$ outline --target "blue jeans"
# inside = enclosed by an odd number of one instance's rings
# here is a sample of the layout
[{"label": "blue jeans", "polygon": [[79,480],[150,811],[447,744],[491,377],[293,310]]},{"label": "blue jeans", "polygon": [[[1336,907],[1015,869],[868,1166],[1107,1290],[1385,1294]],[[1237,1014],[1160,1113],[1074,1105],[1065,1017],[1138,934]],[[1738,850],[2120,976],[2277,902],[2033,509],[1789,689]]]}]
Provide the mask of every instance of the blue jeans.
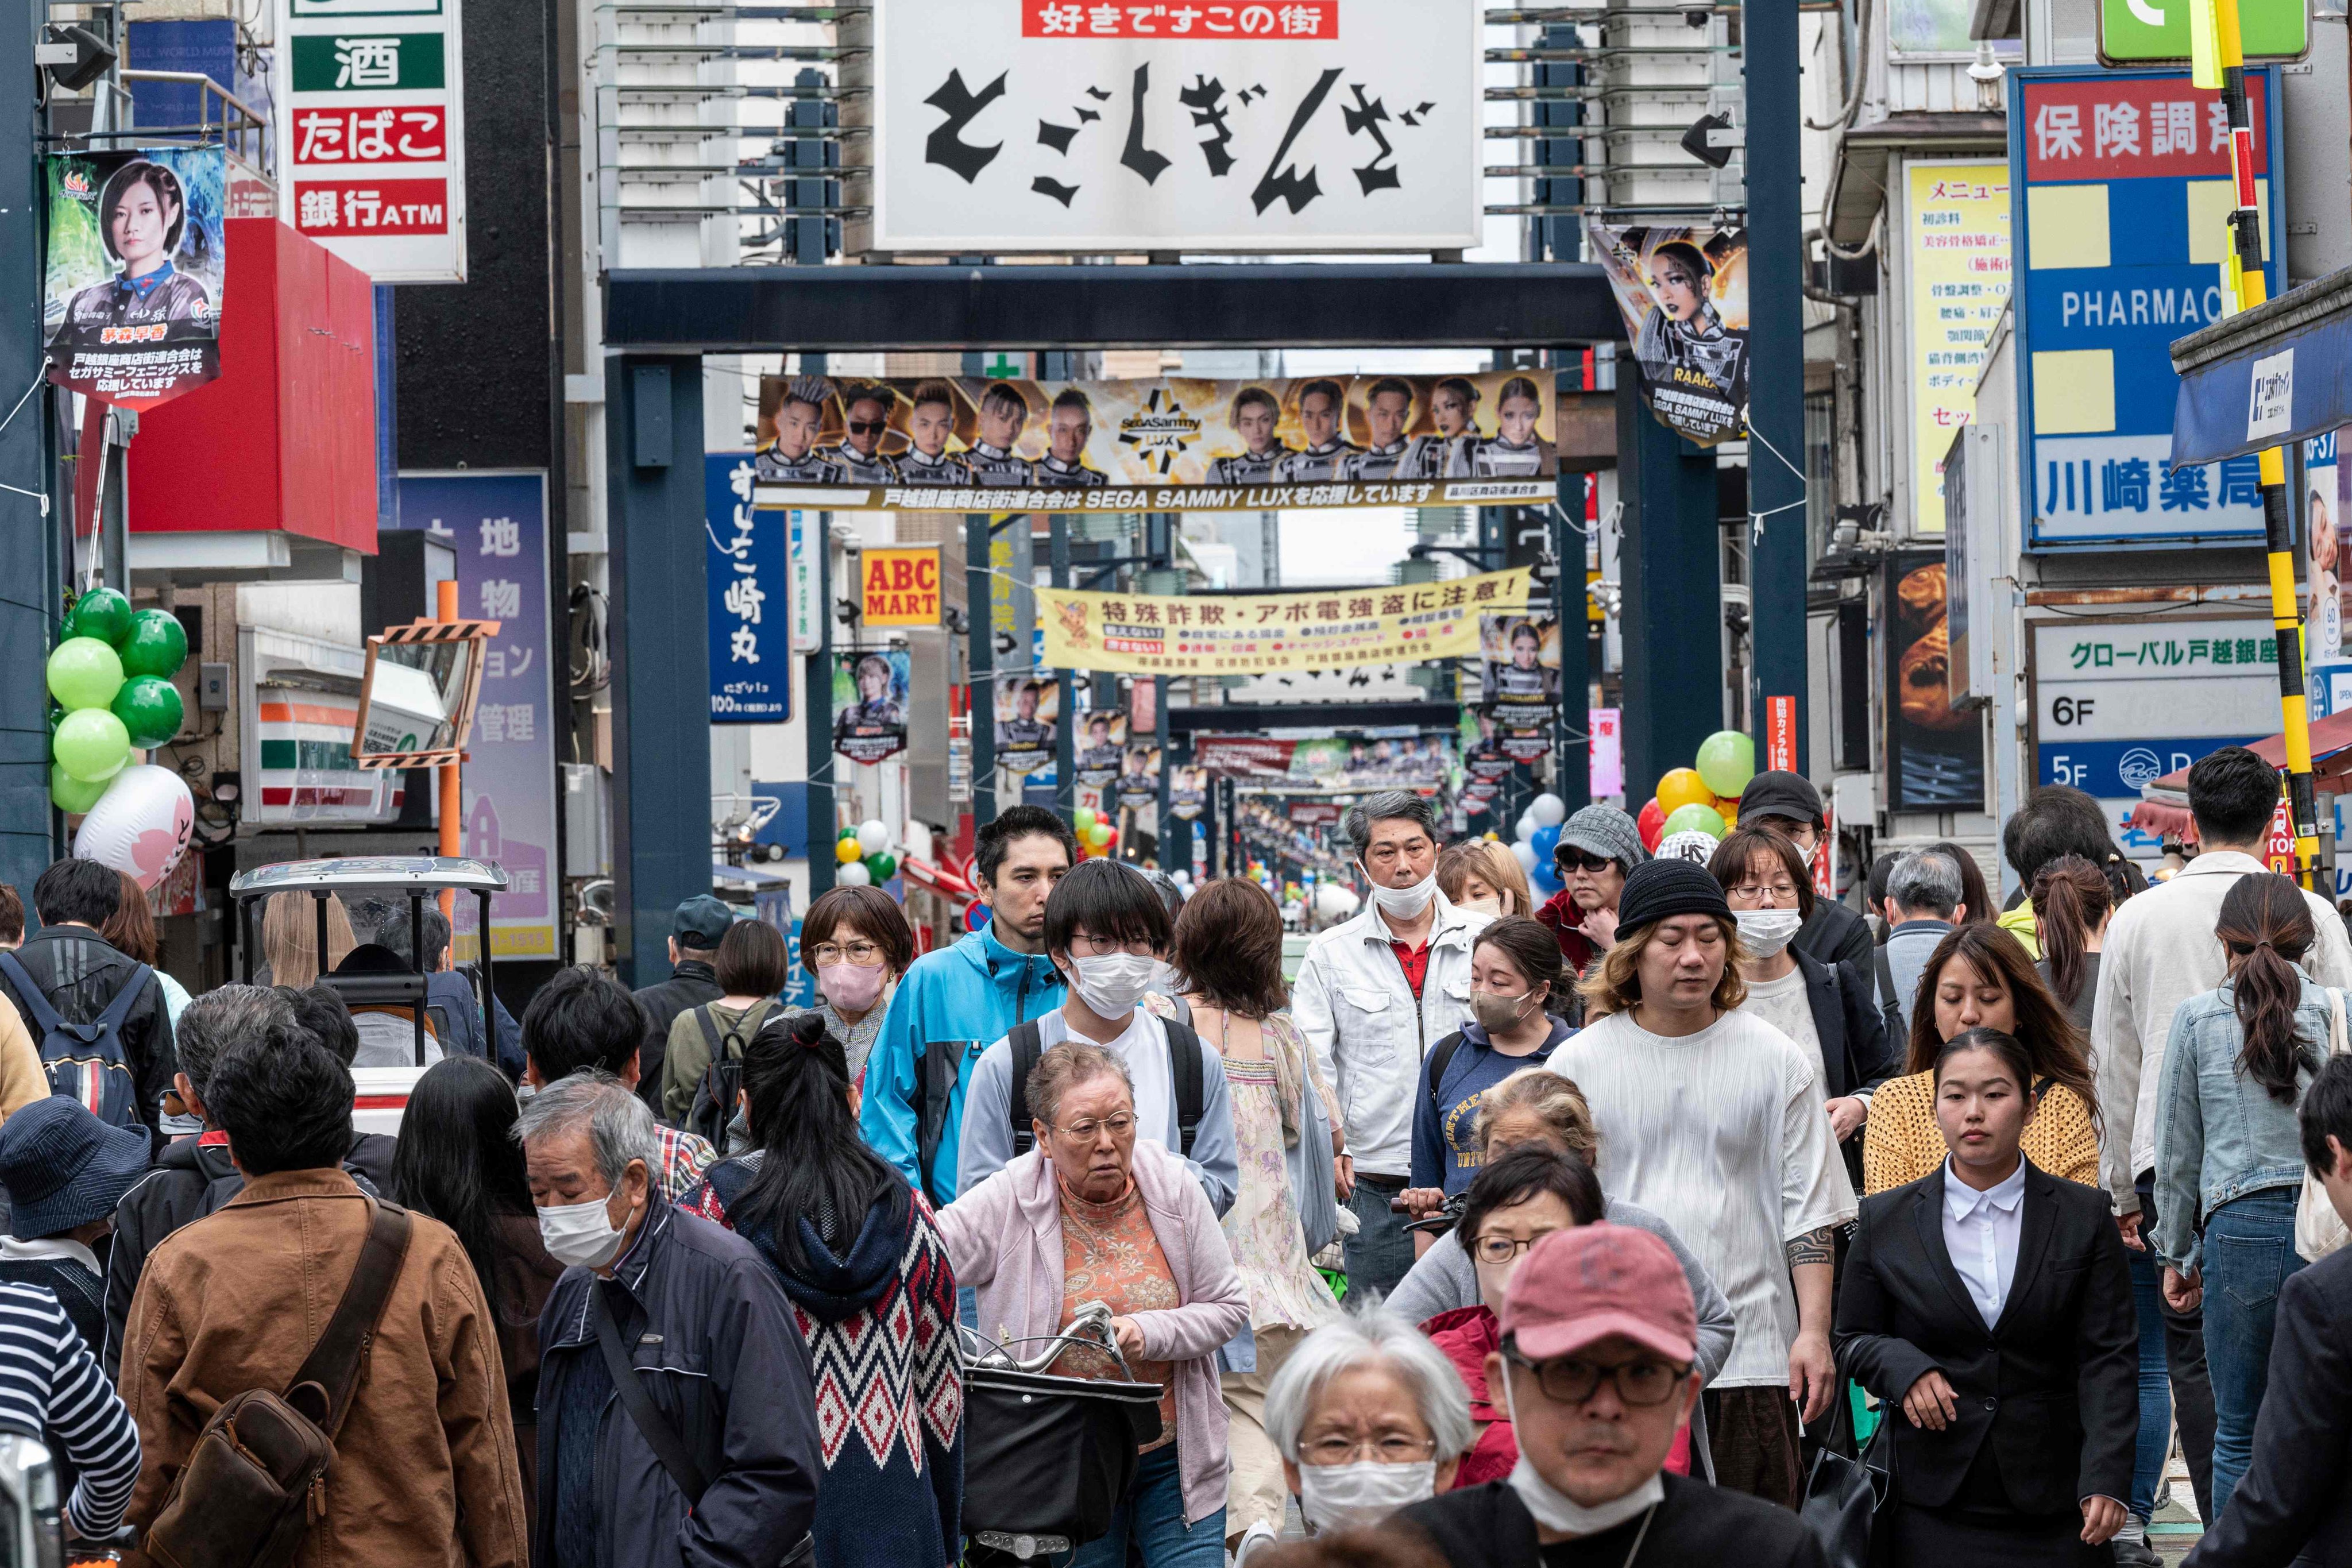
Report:
[{"label": "blue jeans", "polygon": [[2223,1205],[2208,1218],[2203,1235],[2204,1336],[2217,1415],[2212,1469],[2212,1517],[2218,1521],[2250,1464],[2253,1433],[2266,1382],[2279,1289],[2286,1278],[2305,1266],[2293,1247],[2297,1189],[2283,1187],[2258,1191]]},{"label": "blue jeans", "polygon": [[2169,1448],[2172,1411],[2164,1331],[2159,1267],[2149,1251],[2126,1249],[2138,1334],[2138,1427],[2128,1510],[2142,1521],[2151,1517]]},{"label": "blue jeans", "polygon": [[1107,1535],[1078,1549],[1070,1568],[1127,1568],[1130,1537],[1143,1568],[1224,1568],[1224,1509],[1221,1507],[1188,1528],[1185,1523],[1178,1442],[1171,1442],[1141,1457],[1129,1496],[1116,1509]]},{"label": "blue jeans", "polygon": [[1372,1291],[1384,1296],[1393,1290],[1415,1262],[1412,1236],[1403,1228],[1412,1215],[1390,1212],[1390,1202],[1402,1193],[1402,1187],[1377,1186],[1359,1178],[1347,1205],[1358,1216],[1360,1227],[1356,1235],[1344,1239],[1343,1251],[1350,1300],[1367,1299]]}]

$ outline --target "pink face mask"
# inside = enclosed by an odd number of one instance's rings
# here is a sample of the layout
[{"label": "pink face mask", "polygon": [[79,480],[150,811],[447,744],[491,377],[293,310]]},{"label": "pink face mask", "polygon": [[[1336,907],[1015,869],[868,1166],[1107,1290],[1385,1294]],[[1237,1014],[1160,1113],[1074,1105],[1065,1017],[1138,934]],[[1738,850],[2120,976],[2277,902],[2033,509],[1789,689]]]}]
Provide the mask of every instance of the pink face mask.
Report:
[{"label": "pink face mask", "polygon": [[861,1014],[872,1007],[879,998],[887,978],[887,968],[882,965],[863,966],[845,961],[817,966],[817,983],[824,995],[837,1010]]}]

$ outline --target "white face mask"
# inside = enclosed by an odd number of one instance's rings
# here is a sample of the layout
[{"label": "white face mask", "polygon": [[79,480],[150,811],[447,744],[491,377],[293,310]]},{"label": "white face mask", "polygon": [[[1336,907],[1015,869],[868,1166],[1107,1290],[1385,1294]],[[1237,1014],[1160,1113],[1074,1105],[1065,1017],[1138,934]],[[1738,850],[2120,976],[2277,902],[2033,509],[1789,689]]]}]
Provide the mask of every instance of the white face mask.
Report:
[{"label": "white face mask", "polygon": [[1302,1515],[1312,1531],[1322,1533],[1378,1524],[1396,1510],[1434,1496],[1435,1462],[1428,1460],[1394,1464],[1361,1460],[1337,1466],[1299,1465]]},{"label": "white face mask", "polygon": [[1155,957],[1125,953],[1112,953],[1091,956],[1072,955],[1070,961],[1077,972],[1073,984],[1083,1003],[1098,1016],[1113,1020],[1131,1011],[1160,979],[1162,966]]},{"label": "white face mask", "polygon": [[173,1139],[200,1134],[205,1130],[203,1118],[199,1116],[167,1113],[161,1116],[161,1127],[167,1136]]},{"label": "white face mask", "polygon": [[[1539,1526],[1560,1534],[1581,1536],[1601,1533],[1624,1523],[1662,1501],[1664,1491],[1659,1471],[1651,1473],[1643,1483],[1621,1497],[1587,1507],[1557,1489],[1538,1472],[1523,1451],[1507,1481]],[[1504,1380],[1507,1410],[1517,1431],[1513,1378],[1507,1372]]]},{"label": "white face mask", "polygon": [[1789,945],[1803,924],[1803,917],[1796,910],[1768,910],[1734,911],[1740,940],[1750,954],[1759,958],[1769,958],[1777,955]]},{"label": "white face mask", "polygon": [[576,1204],[539,1207],[537,1213],[543,1244],[550,1255],[566,1267],[601,1268],[609,1263],[620,1249],[626,1230],[612,1226],[607,1210],[608,1198],[597,1198]]},{"label": "white face mask", "polygon": [[1375,906],[1383,913],[1405,920],[1416,919],[1427,908],[1438,890],[1434,868],[1427,876],[1409,887],[1397,888],[1382,885],[1376,879],[1371,880],[1370,896]]}]

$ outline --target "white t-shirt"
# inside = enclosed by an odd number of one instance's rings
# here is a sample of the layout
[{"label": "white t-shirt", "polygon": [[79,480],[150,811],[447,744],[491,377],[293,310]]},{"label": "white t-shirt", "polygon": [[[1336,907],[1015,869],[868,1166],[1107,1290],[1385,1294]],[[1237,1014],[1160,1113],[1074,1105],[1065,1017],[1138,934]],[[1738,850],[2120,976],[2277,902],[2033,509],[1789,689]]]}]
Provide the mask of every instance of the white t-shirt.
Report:
[{"label": "white t-shirt", "polygon": [[[1132,1082],[1138,1136],[1166,1148],[1165,1131],[1175,1123],[1171,1057],[1162,1020],[1139,1007],[1133,1014],[1127,1030],[1104,1047],[1124,1061]],[[1061,1009],[1055,1008],[1037,1018],[1042,1052],[1073,1037]]]},{"label": "white t-shirt", "polygon": [[1713,1386],[1782,1386],[1800,1320],[1784,1250],[1788,1241],[1854,1218],[1856,1199],[1828,1126],[1818,1059],[1761,1017],[1738,1009],[1689,1037],[1664,1037],[1635,1026],[1629,1012],[1603,1017],[1559,1046],[1548,1068],[1577,1082],[1591,1104],[1600,1140],[1598,1175],[1610,1196],[1648,1209],[1675,1227],[1729,1300],[1737,1326],[1732,1355]]},{"label": "white t-shirt", "polygon": [[1801,1047],[1817,1067],[1823,1065],[1818,1031],[1810,1004],[1806,978],[1801,968],[1793,967],[1787,975],[1773,981],[1748,981],[1745,1009],[1773,1026]]}]

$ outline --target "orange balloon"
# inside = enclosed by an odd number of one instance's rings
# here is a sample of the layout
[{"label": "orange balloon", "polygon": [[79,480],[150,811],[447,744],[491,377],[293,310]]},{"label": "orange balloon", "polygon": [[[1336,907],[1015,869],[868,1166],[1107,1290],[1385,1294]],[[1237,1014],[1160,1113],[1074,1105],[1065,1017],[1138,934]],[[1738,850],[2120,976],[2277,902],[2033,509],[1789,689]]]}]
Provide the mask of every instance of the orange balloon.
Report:
[{"label": "orange balloon", "polygon": [[1678,767],[1667,772],[1659,781],[1655,797],[1668,817],[1683,805],[1698,805],[1714,807],[1717,796],[1706,786],[1695,768]]},{"label": "orange balloon", "polygon": [[1727,798],[1718,797],[1716,803],[1716,808],[1728,828],[1738,826],[1738,806],[1737,798]]}]

